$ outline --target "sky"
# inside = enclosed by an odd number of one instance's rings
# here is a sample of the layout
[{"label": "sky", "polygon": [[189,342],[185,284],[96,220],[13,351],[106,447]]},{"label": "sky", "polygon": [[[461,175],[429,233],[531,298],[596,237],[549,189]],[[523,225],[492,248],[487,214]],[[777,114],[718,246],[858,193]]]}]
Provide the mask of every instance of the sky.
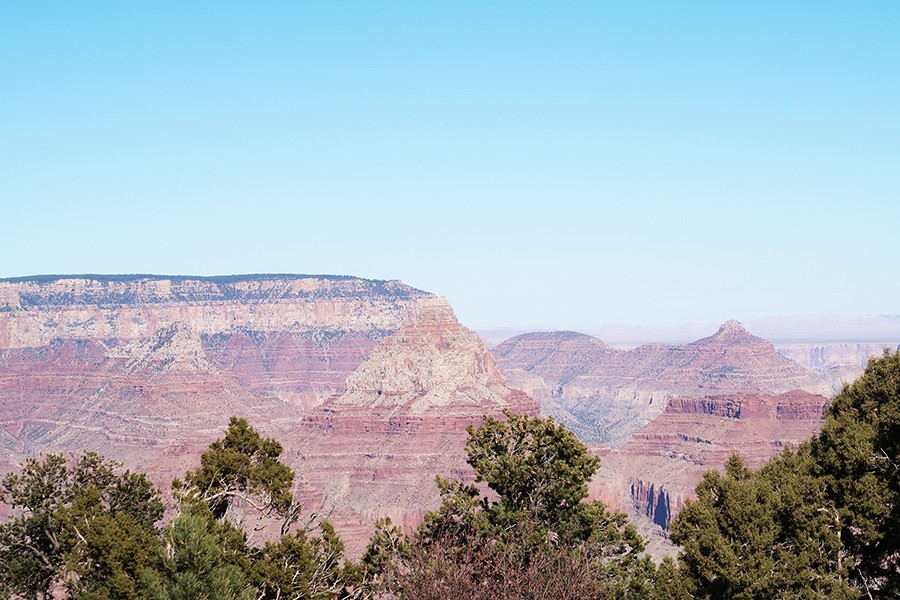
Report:
[{"label": "sky", "polygon": [[898,251],[900,200],[900,10],[899,2],[264,2],[2,2],[0,15],[0,278],[38,274],[127,273],[214,275],[246,273],[324,273],[397,280],[445,296],[469,327],[593,328],[610,323],[661,325],[793,314],[900,314]]}]

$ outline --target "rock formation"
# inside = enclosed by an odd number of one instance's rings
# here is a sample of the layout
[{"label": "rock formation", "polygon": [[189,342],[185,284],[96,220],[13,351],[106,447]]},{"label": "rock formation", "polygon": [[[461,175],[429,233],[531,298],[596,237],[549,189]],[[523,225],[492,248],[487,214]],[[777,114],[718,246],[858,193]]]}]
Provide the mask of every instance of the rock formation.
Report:
[{"label": "rock formation", "polygon": [[266,395],[308,407],[342,390],[346,376],[358,367],[379,341],[415,317],[421,301],[433,296],[396,281],[373,281],[341,276],[236,276],[203,278],[139,276],[93,276],[17,278],[0,281],[0,351],[43,348],[69,340],[90,341],[112,348],[148,338],[178,322],[198,336],[207,360],[237,374],[242,386],[256,395]]},{"label": "rock formation", "polygon": [[824,376],[801,367],[778,353],[770,342],[751,335],[737,321],[728,321],[713,335],[686,345],[644,345],[632,350],[616,350],[587,335],[571,332],[527,334],[512,338],[492,349],[510,386],[525,389],[541,402],[541,412],[557,417],[587,442],[621,445],[635,432],[661,413],[670,399],[685,395],[696,396],[743,393],[780,393],[799,388],[814,393],[831,394],[832,386]]},{"label": "rock formation", "polygon": [[596,492],[632,513],[643,526],[644,533],[659,541],[670,521],[693,491],[705,471],[722,467],[730,454],[737,451],[750,467],[756,468],[788,444],[796,444],[816,434],[821,427],[823,411],[830,400],[822,396],[797,390],[781,394],[727,394],[714,396],[673,398],[663,413],[620,448],[599,450],[602,462],[601,470],[593,483]]},{"label": "rock formation", "polygon": [[425,509],[436,507],[439,501],[434,475],[472,480],[473,474],[465,459],[466,426],[479,424],[486,413],[497,417],[503,409],[534,415],[538,413],[538,404],[522,392],[507,388],[492,356],[476,334],[459,324],[448,304],[441,299],[425,304],[417,320],[385,339],[347,380],[347,390],[324,403],[309,414],[296,434],[299,470],[304,473],[309,505],[321,506],[347,535],[350,547],[369,537],[374,520],[386,516],[410,529],[421,519]]},{"label": "rock formation", "polygon": [[779,353],[805,368],[817,371],[830,381],[836,389],[855,380],[862,374],[870,358],[881,356],[886,351],[897,352],[900,348],[900,342],[846,342],[842,343],[832,342],[823,343],[786,343],[776,344],[776,348]]},{"label": "rock formation", "polygon": [[96,451],[150,474],[161,487],[199,463],[200,453],[221,433],[231,415],[246,417],[262,434],[281,440],[287,461],[301,476],[299,491],[308,514],[332,515],[352,552],[360,552],[376,518],[387,515],[410,527],[439,501],[434,476],[472,477],[464,458],[465,427],[506,408],[536,414],[538,405],[525,395],[507,388],[493,358],[476,335],[459,324],[446,300],[395,281],[372,281],[353,278],[275,275],[204,278],[141,276],[37,277],[0,282],[0,473],[13,469],[24,457],[46,452]]}]

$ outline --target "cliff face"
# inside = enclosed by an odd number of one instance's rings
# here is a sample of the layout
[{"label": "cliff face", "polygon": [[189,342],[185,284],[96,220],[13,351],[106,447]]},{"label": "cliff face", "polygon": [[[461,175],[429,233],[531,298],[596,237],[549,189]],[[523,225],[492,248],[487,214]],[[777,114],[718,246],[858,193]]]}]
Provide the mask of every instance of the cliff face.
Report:
[{"label": "cliff face", "polygon": [[256,395],[267,395],[308,408],[341,390],[345,379],[380,341],[417,316],[420,303],[434,297],[396,281],[372,281],[347,277],[274,275],[201,278],[142,276],[69,277],[60,279],[42,277],[0,281],[0,349],[42,348],[66,340],[91,340],[110,348],[148,337],[179,322],[196,334],[209,361],[237,375],[242,386]]},{"label": "cliff face", "polygon": [[420,520],[425,510],[439,506],[435,474],[474,481],[474,474],[465,461],[466,426],[481,424],[483,414],[499,416],[504,409],[536,416],[539,405],[522,392],[507,388],[494,360],[475,333],[460,325],[446,301],[436,300],[425,304],[417,319],[384,340],[348,379],[345,393],[333,397],[308,414],[296,435],[300,470],[305,474],[307,503],[326,509],[347,536],[350,547],[360,552],[375,520],[386,516],[410,529]]},{"label": "cliff face", "polygon": [[526,389],[541,403],[542,412],[557,417],[587,442],[621,445],[636,431],[660,414],[671,399],[686,395],[697,396],[737,393],[780,393],[795,389],[818,393],[831,394],[832,386],[826,377],[803,368],[778,353],[770,342],[751,335],[735,321],[728,321],[714,335],[686,345],[646,345],[626,351],[609,348],[597,339],[581,334],[528,334],[510,339],[494,349],[500,367],[511,386]]},{"label": "cliff face", "polygon": [[0,281],[0,348],[42,347],[57,339],[85,339],[127,341],[149,337],[156,331],[177,322],[186,323],[199,335],[212,335],[241,330],[254,333],[283,332],[318,332],[321,338],[337,332],[394,332],[416,312],[416,300],[432,296],[396,281],[373,281],[347,277],[262,275],[205,278],[142,276],[35,277]]},{"label": "cliff face", "polygon": [[801,343],[779,344],[776,347],[779,353],[805,368],[818,371],[831,382],[836,390],[846,383],[850,383],[861,376],[870,358],[881,356],[886,351],[897,352],[900,348],[900,343],[895,342],[841,343],[834,342],[826,343]]},{"label": "cliff face", "polygon": [[797,444],[815,435],[821,427],[823,412],[829,401],[826,397],[797,390],[781,394],[730,394],[701,397],[681,397],[671,400],[665,411],[646,427],[635,433],[624,446],[614,449],[601,449],[602,467],[593,484],[606,497],[639,518],[646,534],[659,540],[673,517],[693,491],[705,471],[722,467],[731,453],[736,452],[752,467],[756,468],[788,444]]},{"label": "cliff face", "polygon": [[35,278],[0,282],[0,473],[13,469],[24,457],[49,452],[76,453],[91,449],[149,473],[165,491],[171,479],[198,465],[200,453],[221,433],[231,415],[246,417],[261,433],[283,442],[286,461],[301,475],[300,493],[306,512],[331,513],[352,552],[360,553],[377,517],[388,516],[410,527],[439,502],[434,476],[472,477],[464,456],[465,427],[505,408],[536,415],[538,405],[524,394],[507,388],[493,358],[474,333],[459,325],[447,301],[397,282],[370,281],[345,277],[265,276],[210,278],[132,277]]}]

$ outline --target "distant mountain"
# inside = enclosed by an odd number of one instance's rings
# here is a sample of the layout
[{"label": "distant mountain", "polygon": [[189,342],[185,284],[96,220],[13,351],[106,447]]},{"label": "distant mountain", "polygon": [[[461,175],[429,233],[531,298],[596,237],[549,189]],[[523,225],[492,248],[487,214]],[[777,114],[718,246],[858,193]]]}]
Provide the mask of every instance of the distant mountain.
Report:
[{"label": "distant mountain", "polygon": [[721,326],[715,334],[685,345],[644,345],[631,350],[617,350],[590,336],[572,332],[559,332],[524,334],[503,342],[492,350],[509,385],[524,390],[540,402],[542,412],[557,417],[587,442],[618,445],[662,412],[670,398],[687,395],[711,395],[731,393],[780,393],[799,388],[814,393],[831,394],[833,386],[823,374],[806,369],[779,354],[770,342],[750,334],[735,320]]},{"label": "distant mountain", "polygon": [[[900,343],[900,315],[796,315],[792,316],[774,316],[745,321],[746,329],[753,334],[769,340],[777,345],[796,343],[875,343],[887,342]],[[658,343],[681,344],[707,336],[716,331],[719,324],[715,322],[701,322],[664,326],[642,326],[622,324],[609,324],[596,328],[587,327],[578,331],[601,339],[613,346],[633,346]],[[511,337],[538,330],[534,328],[495,328],[478,331],[490,345],[495,345]]]}]

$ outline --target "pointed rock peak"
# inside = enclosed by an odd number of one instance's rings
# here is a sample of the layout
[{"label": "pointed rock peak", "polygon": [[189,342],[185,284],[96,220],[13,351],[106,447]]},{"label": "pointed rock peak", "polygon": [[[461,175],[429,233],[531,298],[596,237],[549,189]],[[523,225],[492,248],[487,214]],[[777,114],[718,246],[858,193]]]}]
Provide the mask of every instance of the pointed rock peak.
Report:
[{"label": "pointed rock peak", "polygon": [[731,319],[727,321],[721,325],[717,333],[718,334],[733,334],[737,333],[750,335],[749,333],[742,325],[739,321]]},{"label": "pointed rock peak", "polygon": [[[742,345],[750,345],[757,346],[762,345],[771,346],[771,343],[750,333],[736,320],[729,320],[722,324],[716,333],[712,335],[692,343],[691,345],[707,346],[710,345],[717,346],[725,344],[729,346],[737,344]],[[772,350],[774,353],[774,346]]]},{"label": "pointed rock peak", "polygon": [[478,334],[459,324],[444,298],[427,299],[418,306],[417,320],[384,339],[354,373],[347,378],[345,393],[327,403],[325,410],[344,412],[359,410],[395,415],[400,411],[413,415],[474,416],[498,413],[501,408],[510,408],[517,412],[537,413],[537,404],[526,395],[507,387],[493,357],[487,350]]}]

